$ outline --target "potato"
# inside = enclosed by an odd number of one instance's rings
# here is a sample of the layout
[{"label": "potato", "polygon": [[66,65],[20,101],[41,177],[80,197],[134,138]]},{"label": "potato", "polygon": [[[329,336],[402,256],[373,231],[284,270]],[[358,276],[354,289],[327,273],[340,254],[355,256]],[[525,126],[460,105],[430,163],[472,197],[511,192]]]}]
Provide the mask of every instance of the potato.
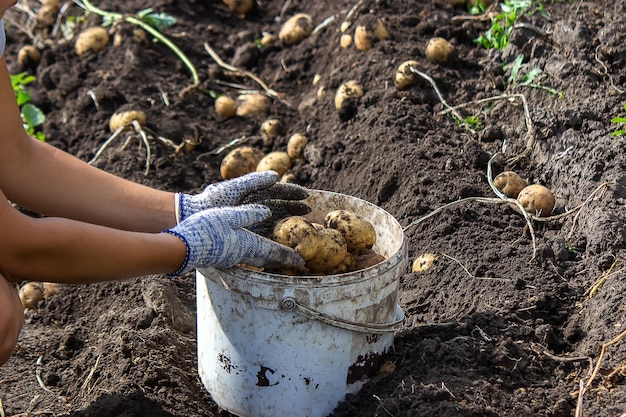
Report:
[{"label": "potato", "polygon": [[396,71],[394,78],[395,85],[398,90],[405,90],[414,85],[422,83],[423,79],[417,74],[410,69],[418,69],[419,65],[417,61],[412,60],[408,60],[400,64],[400,65]]},{"label": "potato", "polygon": [[29,283],[24,284],[19,291],[19,296],[23,306],[26,309],[35,309],[40,301],[43,300],[43,291],[41,285],[37,283]]},{"label": "potato", "polygon": [[287,152],[288,156],[292,159],[304,159],[304,150],[308,143],[307,137],[299,133],[294,133],[289,139],[287,145]]},{"label": "potato", "polygon": [[39,63],[41,58],[41,54],[39,50],[35,47],[31,45],[26,45],[21,48],[18,52],[18,62],[22,68],[26,69],[31,68],[35,68]]},{"label": "potato", "polygon": [[352,35],[348,34],[342,34],[342,36],[340,38],[340,46],[345,49],[349,48],[352,44],[353,43],[353,39]]},{"label": "potato", "polygon": [[140,126],[144,126],[146,124],[147,120],[146,114],[143,111],[135,110],[118,111],[112,115],[109,120],[109,128],[111,132],[115,132],[118,129],[125,126],[130,126],[134,121],[138,122]]},{"label": "potato", "polygon": [[454,46],[445,39],[440,37],[436,37],[429,40],[426,49],[426,54],[430,61],[434,63],[441,64],[445,64],[453,57],[455,50]]},{"label": "potato", "polygon": [[354,43],[357,49],[361,51],[368,51],[372,46],[373,42],[389,38],[389,34],[382,20],[372,15],[367,15],[362,18],[360,23],[356,26],[354,37]]},{"label": "potato", "polygon": [[362,86],[355,80],[350,80],[340,85],[336,93],[335,98],[335,105],[336,109],[341,110],[345,104],[349,102],[364,95],[364,90]]},{"label": "potato", "polygon": [[255,5],[255,0],[223,0],[223,2],[228,8],[231,11],[238,15],[245,15],[251,11],[252,11]]},{"label": "potato", "polygon": [[267,116],[270,110],[271,102],[267,96],[259,93],[253,93],[249,94],[244,94],[237,97],[236,104],[237,106],[236,111],[236,115],[242,117],[263,118]]},{"label": "potato", "polygon": [[355,253],[363,252],[367,249],[371,249],[376,242],[376,233],[372,224],[364,218],[348,210],[335,210],[326,214],[324,221],[324,227],[335,229],[341,232],[344,236],[347,245],[348,251]]},{"label": "potato", "polygon": [[264,153],[259,149],[249,146],[240,146],[230,151],[224,158],[221,163],[220,170],[220,174],[224,180],[235,178],[251,172],[255,172],[258,164],[264,156]]},{"label": "potato", "polygon": [[357,260],[355,255],[347,251],[346,252],[344,258],[341,263],[336,266],[325,271],[328,275],[338,274],[351,272],[357,270]]},{"label": "potato", "polygon": [[504,171],[499,174],[494,178],[493,183],[495,187],[499,190],[506,196],[510,198],[517,198],[521,190],[529,184],[516,173],[512,171]]},{"label": "potato", "polygon": [[218,114],[223,117],[230,118],[234,117],[237,112],[237,104],[235,100],[225,95],[223,95],[218,97],[215,101],[215,109]]},{"label": "potato", "polygon": [[522,189],[517,198],[527,212],[540,217],[546,217],[550,216],[555,206],[555,198],[551,191],[545,186],[538,184],[532,184]]},{"label": "potato", "polygon": [[343,235],[340,231],[334,229],[322,228],[317,229],[318,239],[318,249],[314,256],[306,261],[306,267],[314,272],[321,273],[331,270],[341,264],[345,257],[347,250],[347,245]]},{"label": "potato", "polygon": [[318,232],[311,221],[301,216],[291,216],[278,221],[273,230],[271,237],[274,241],[295,249],[302,257],[306,261],[312,259],[318,252],[320,245],[320,240]]},{"label": "potato", "polygon": [[280,182],[285,183],[298,184],[298,182],[296,176],[292,173],[287,173],[283,175],[282,176]]},{"label": "potato", "polygon": [[260,131],[263,141],[266,145],[271,145],[276,137],[280,137],[285,135],[286,131],[285,127],[281,121],[277,119],[268,119],[262,123]]},{"label": "potato", "polygon": [[36,23],[38,27],[45,28],[52,27],[55,23],[57,19],[59,10],[60,8],[54,5],[43,5],[37,12],[36,17]]},{"label": "potato", "polygon": [[48,298],[53,296],[57,294],[61,285],[58,283],[48,282],[44,282],[43,285],[43,294],[44,298]]},{"label": "potato", "polygon": [[89,51],[98,52],[105,48],[110,39],[107,29],[100,27],[90,27],[79,33],[75,41],[75,50],[77,55],[81,56]]},{"label": "potato", "polygon": [[312,19],[310,15],[304,13],[300,13],[293,16],[286,21],[281,28],[279,34],[279,39],[286,45],[293,45],[299,43],[311,34],[314,28]]},{"label": "potato", "polygon": [[429,253],[425,253],[417,257],[416,257],[412,265],[412,272],[422,272],[430,269],[438,258],[437,254]]},{"label": "potato", "polygon": [[279,151],[273,151],[264,156],[259,162],[256,168],[257,172],[272,170],[277,172],[281,177],[287,171],[291,168],[292,164],[291,160],[287,152]]}]

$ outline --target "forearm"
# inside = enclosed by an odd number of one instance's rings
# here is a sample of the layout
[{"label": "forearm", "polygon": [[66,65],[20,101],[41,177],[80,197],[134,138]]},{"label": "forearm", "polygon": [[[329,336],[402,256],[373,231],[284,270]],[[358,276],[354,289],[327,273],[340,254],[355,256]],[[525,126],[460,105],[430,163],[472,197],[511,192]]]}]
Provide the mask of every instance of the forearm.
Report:
[{"label": "forearm", "polygon": [[7,231],[7,243],[2,244],[1,263],[2,273],[15,279],[69,283],[81,283],[105,281],[155,274],[164,274],[176,271],[182,264],[185,258],[186,246],[181,240],[169,234],[130,232],[59,218],[47,218],[35,219],[19,214],[20,218],[13,220]]},{"label": "forearm", "polygon": [[0,167],[0,186],[10,200],[33,211],[49,216],[57,216],[127,230],[151,232],[157,232],[175,225],[174,193],[162,191],[128,181],[93,167],[68,154],[37,140],[26,137],[19,142],[22,148],[12,153],[21,156]]}]

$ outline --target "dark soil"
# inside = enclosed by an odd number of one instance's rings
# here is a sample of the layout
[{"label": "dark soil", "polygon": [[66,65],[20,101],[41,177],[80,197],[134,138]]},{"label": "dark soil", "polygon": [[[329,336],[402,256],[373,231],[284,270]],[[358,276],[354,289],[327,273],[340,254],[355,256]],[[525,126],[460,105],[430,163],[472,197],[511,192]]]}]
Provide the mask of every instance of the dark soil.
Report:
[{"label": "dark soil", "polygon": [[[336,407],[334,416],[573,416],[577,408],[587,416],[619,416],[626,411],[626,341],[616,340],[600,358],[601,345],[619,336],[626,327],[624,264],[626,260],[626,168],[624,136],[609,135],[620,127],[610,119],[625,115],[626,63],[625,3],[620,1],[562,1],[544,6],[548,16],[538,13],[521,19],[504,51],[488,50],[473,42],[491,23],[469,18],[464,10],[437,2],[361,1],[351,21],[371,13],[383,19],[392,37],[364,52],[339,46],[340,25],[356,2],[264,1],[245,19],[235,16],[220,2],[158,0],[120,2],[104,0],[96,6],[128,15],[149,7],[177,18],[176,24],[163,30],[197,66],[201,87],[182,94],[193,83],[189,70],[163,43],[136,44],[129,23],[112,27],[121,43],[78,58],[60,30],[36,27],[26,13],[14,8],[6,14],[10,73],[23,72],[15,60],[20,46],[34,42],[44,51],[40,65],[30,71],[38,80],[29,86],[34,101],[48,116],[42,130],[49,143],[88,161],[109,135],[108,116],[126,106],[146,111],[152,152],[148,174],[144,176],[145,150],[137,136],[127,132],[109,146],[94,165],[126,178],[163,189],[195,192],[220,179],[217,149],[238,137],[266,152],[285,149],[288,136],[299,131],[310,137],[305,160],[295,162],[292,172],[301,185],[353,195],[381,206],[408,227],[409,261],[426,252],[439,255],[432,269],[418,273],[407,269],[401,280],[400,300],[407,319],[385,359],[396,364],[394,373],[376,378]],[[194,275],[169,280],[162,275],[81,287],[68,286],[29,312],[15,355],[0,371],[0,411],[9,416],[225,416],[202,385],[197,374]],[[467,197],[496,197],[487,180],[488,161],[506,143],[506,156],[493,159],[493,175],[511,168],[530,181],[548,186],[556,196],[556,215],[584,204],[580,210],[546,222],[533,221],[536,250],[524,217],[507,204],[460,203],[416,224],[412,222],[446,204]],[[263,119],[218,117],[209,91],[237,96],[236,84],[259,90],[253,80],[222,71],[204,49],[207,42],[228,63],[253,72],[284,98],[273,100],[269,116],[280,119],[288,133],[265,145],[258,132]],[[399,92],[392,81],[397,66],[407,59],[417,60],[422,71],[431,76],[449,107],[509,93],[525,96],[532,125],[527,127],[522,99],[496,99],[458,109],[462,117],[477,115],[483,128],[473,132],[458,125],[428,82]],[[264,32],[277,34],[284,19],[298,12],[310,13],[317,25],[329,17],[335,19],[298,45],[287,47],[278,42],[259,49],[254,45]],[[430,63],[423,50],[433,35],[451,40],[459,58],[443,66]],[[342,81],[360,80],[366,93],[345,112],[334,108],[334,93]],[[520,75],[542,69],[533,82],[563,95],[509,81],[511,63],[523,53]],[[192,153],[178,152],[154,138],[156,134],[179,142],[197,135],[202,141]],[[60,21],[84,14],[75,4],[68,4]],[[101,22],[93,14],[82,25],[96,25]],[[599,373],[590,381],[590,372],[599,362]],[[35,12],[40,3],[28,2]],[[580,396],[580,383],[588,385]]]}]

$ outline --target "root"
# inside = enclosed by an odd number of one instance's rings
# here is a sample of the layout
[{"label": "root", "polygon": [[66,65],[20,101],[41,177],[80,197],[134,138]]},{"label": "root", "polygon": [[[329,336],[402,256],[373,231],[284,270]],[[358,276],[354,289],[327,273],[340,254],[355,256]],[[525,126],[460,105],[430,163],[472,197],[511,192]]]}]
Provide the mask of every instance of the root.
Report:
[{"label": "root", "polygon": [[91,381],[99,364],[101,357],[99,354],[94,365],[90,371],[87,377],[83,383],[81,387],[81,391],[83,394],[88,393],[91,389],[91,387],[89,387]]},{"label": "root", "polygon": [[54,392],[46,386],[41,377],[41,373],[42,361],[43,357],[39,356],[37,360],[35,365],[36,369],[35,371],[36,377],[38,384],[42,389],[48,393],[53,394],[54,394]]},{"label": "root", "polygon": [[524,115],[527,132],[526,147],[523,153],[507,161],[513,165],[514,165],[531,154],[533,150],[536,140],[534,125],[531,118],[527,101],[523,94],[506,94],[504,95],[494,96],[461,104],[458,105],[439,112],[439,114],[444,114],[455,111],[458,109],[477,104],[498,100],[506,99],[511,102],[518,98],[522,100],[524,111]]}]

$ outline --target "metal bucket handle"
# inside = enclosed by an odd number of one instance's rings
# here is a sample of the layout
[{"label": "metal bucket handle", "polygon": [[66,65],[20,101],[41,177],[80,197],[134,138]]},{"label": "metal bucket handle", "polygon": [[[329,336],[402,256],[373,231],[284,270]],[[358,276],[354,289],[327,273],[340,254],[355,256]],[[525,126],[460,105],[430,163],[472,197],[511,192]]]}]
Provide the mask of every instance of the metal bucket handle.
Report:
[{"label": "metal bucket handle", "polygon": [[396,305],[396,320],[390,323],[361,323],[347,320],[331,316],[326,314],[309,308],[296,302],[293,298],[284,298],[280,306],[286,311],[294,311],[310,319],[317,320],[336,327],[348,330],[371,334],[383,334],[395,331],[405,321],[405,316],[403,311],[399,304]]}]

